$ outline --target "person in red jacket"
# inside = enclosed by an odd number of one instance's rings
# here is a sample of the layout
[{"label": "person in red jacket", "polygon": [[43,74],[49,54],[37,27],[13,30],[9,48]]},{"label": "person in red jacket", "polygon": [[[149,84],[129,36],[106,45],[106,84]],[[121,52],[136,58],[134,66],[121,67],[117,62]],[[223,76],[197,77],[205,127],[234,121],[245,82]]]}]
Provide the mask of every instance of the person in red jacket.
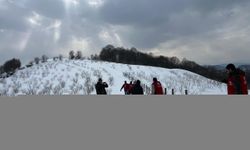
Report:
[{"label": "person in red jacket", "polygon": [[232,95],[239,94],[248,95],[248,91],[247,82],[245,74],[245,72],[238,68],[236,69],[235,65],[231,64],[229,64],[226,66],[227,74],[228,72],[227,87],[228,95]]},{"label": "person in red jacket", "polygon": [[161,83],[156,79],[158,78],[153,78],[152,89],[152,94],[155,95],[163,95],[163,89]]},{"label": "person in red jacket", "polygon": [[124,90],[125,95],[128,95],[130,87],[128,86],[130,86],[125,80],[124,83],[120,90],[120,92],[123,88]]},{"label": "person in red jacket", "polygon": [[128,85],[128,94],[132,94],[131,91],[132,93],[132,89],[134,85],[132,81],[130,81],[130,83]]}]

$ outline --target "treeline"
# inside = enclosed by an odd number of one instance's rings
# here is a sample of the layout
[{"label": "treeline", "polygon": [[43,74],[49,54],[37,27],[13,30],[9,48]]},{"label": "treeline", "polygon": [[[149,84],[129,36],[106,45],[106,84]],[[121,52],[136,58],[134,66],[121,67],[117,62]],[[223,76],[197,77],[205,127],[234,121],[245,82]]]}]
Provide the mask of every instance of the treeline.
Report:
[{"label": "treeline", "polygon": [[150,54],[140,52],[135,48],[127,49],[120,47],[115,47],[112,45],[107,45],[106,47],[102,48],[101,53],[100,51],[99,58],[100,60],[114,62],[128,64],[134,64],[139,65],[154,66],[166,68],[170,68],[170,69],[174,68],[187,70],[198,74],[211,79],[216,80],[221,82],[222,81],[227,77],[225,72],[221,70],[217,70],[216,68],[210,66],[206,67],[200,65],[193,61],[188,60],[184,58],[184,59],[181,60],[176,57],[157,56],[153,56],[153,55],[149,53]]},{"label": "treeline", "polygon": [[[28,62],[25,66],[21,67],[21,62],[20,60],[15,58],[8,60],[2,65],[0,65],[0,78],[3,78],[8,77],[12,75],[17,71],[15,70],[20,70],[25,68],[26,67],[28,68],[33,66],[34,64],[38,64],[47,62],[49,58],[47,55],[43,55],[40,57],[36,57],[32,60]],[[71,60],[75,59],[76,60],[82,60],[86,58],[82,56],[82,52],[80,51],[76,51],[71,50],[69,53],[69,59]],[[54,61],[58,60],[62,61],[63,59],[63,55],[61,54],[59,54],[59,56],[52,57]],[[91,57],[87,59],[97,59],[97,55],[91,55]]]}]

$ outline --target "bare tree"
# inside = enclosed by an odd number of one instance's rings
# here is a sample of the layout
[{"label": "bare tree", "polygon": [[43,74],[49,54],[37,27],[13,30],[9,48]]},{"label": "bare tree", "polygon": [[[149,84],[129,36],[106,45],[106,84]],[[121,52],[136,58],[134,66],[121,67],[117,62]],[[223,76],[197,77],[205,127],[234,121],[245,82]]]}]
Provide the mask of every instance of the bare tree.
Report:
[{"label": "bare tree", "polygon": [[63,58],[63,57],[64,56],[60,54],[59,57],[58,57],[61,62]]},{"label": "bare tree", "polygon": [[2,66],[0,66],[0,74],[4,73],[4,67]]},{"label": "bare tree", "polygon": [[8,73],[13,72],[15,72],[15,70],[21,67],[21,63],[19,59],[17,59],[13,58],[13,59],[6,61],[3,66],[4,72]]},{"label": "bare tree", "polygon": [[82,57],[82,52],[81,51],[77,51],[75,58],[76,59],[81,59]]},{"label": "bare tree", "polygon": [[182,62],[176,57],[172,57],[171,56],[170,61],[176,65],[180,64]]},{"label": "bare tree", "polygon": [[69,59],[74,59],[75,57],[74,51],[73,50],[69,52]]},{"label": "bare tree", "polygon": [[35,64],[39,64],[40,59],[37,57],[35,57],[34,60]]},{"label": "bare tree", "polygon": [[48,58],[46,55],[42,55],[42,59],[41,57],[42,63],[47,62]]}]

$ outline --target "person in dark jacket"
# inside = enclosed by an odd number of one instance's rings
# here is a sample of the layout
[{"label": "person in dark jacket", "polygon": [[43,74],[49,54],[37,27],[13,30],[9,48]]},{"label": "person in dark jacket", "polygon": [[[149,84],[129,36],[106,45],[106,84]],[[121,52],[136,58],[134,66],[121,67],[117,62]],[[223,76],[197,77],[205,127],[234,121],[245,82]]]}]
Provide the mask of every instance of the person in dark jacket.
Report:
[{"label": "person in dark jacket", "polygon": [[102,80],[103,79],[99,78],[97,84],[95,86],[96,91],[97,95],[107,95],[106,89],[104,89],[108,87],[108,85],[106,82],[102,82]]},{"label": "person in dark jacket", "polygon": [[246,95],[248,94],[247,82],[245,74],[245,72],[238,68],[236,70],[236,68],[233,64],[229,64],[226,66],[227,74],[228,72],[227,86],[227,90],[229,95],[237,94],[241,94]]},{"label": "person in dark jacket", "polygon": [[141,85],[140,84],[140,80],[137,80],[135,84],[132,88],[131,91],[132,95],[143,95],[144,93],[143,94],[143,89]]}]

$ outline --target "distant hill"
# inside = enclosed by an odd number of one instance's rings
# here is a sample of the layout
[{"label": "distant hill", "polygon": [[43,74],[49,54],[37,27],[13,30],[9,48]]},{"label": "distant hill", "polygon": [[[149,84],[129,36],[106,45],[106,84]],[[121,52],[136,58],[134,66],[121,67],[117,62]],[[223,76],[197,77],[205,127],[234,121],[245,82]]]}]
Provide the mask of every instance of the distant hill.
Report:
[{"label": "distant hill", "polygon": [[[235,66],[244,70],[250,70],[250,64],[238,63],[236,63]],[[226,68],[227,64],[221,64],[219,65],[207,65],[205,66],[213,67],[218,70],[225,70],[225,66]]]},{"label": "distant hill", "polygon": [[242,65],[238,67],[240,68],[246,71],[246,70],[250,71],[250,65]]},{"label": "distant hill", "polygon": [[160,67],[171,69],[172,68],[176,68],[190,71],[200,75],[217,81],[221,81],[225,79],[226,78],[226,74],[221,70],[215,69],[214,67],[208,66],[202,66],[193,61],[188,60],[184,58],[184,59],[180,60],[176,57],[159,56],[155,56],[151,53],[144,53],[137,50],[136,48],[126,49],[122,47],[115,47],[111,45],[107,45],[107,46],[103,48],[98,57],[98,59],[105,61],[121,63],[126,64],[142,65]]},{"label": "distant hill", "polygon": [[[239,64],[235,64],[236,67],[242,69],[244,72],[245,70],[246,76],[246,77],[248,84],[248,89],[250,89],[250,64],[245,64],[241,63]],[[214,68],[220,71],[224,71],[227,64],[223,64],[219,65],[212,65],[208,67],[210,67]]]}]

